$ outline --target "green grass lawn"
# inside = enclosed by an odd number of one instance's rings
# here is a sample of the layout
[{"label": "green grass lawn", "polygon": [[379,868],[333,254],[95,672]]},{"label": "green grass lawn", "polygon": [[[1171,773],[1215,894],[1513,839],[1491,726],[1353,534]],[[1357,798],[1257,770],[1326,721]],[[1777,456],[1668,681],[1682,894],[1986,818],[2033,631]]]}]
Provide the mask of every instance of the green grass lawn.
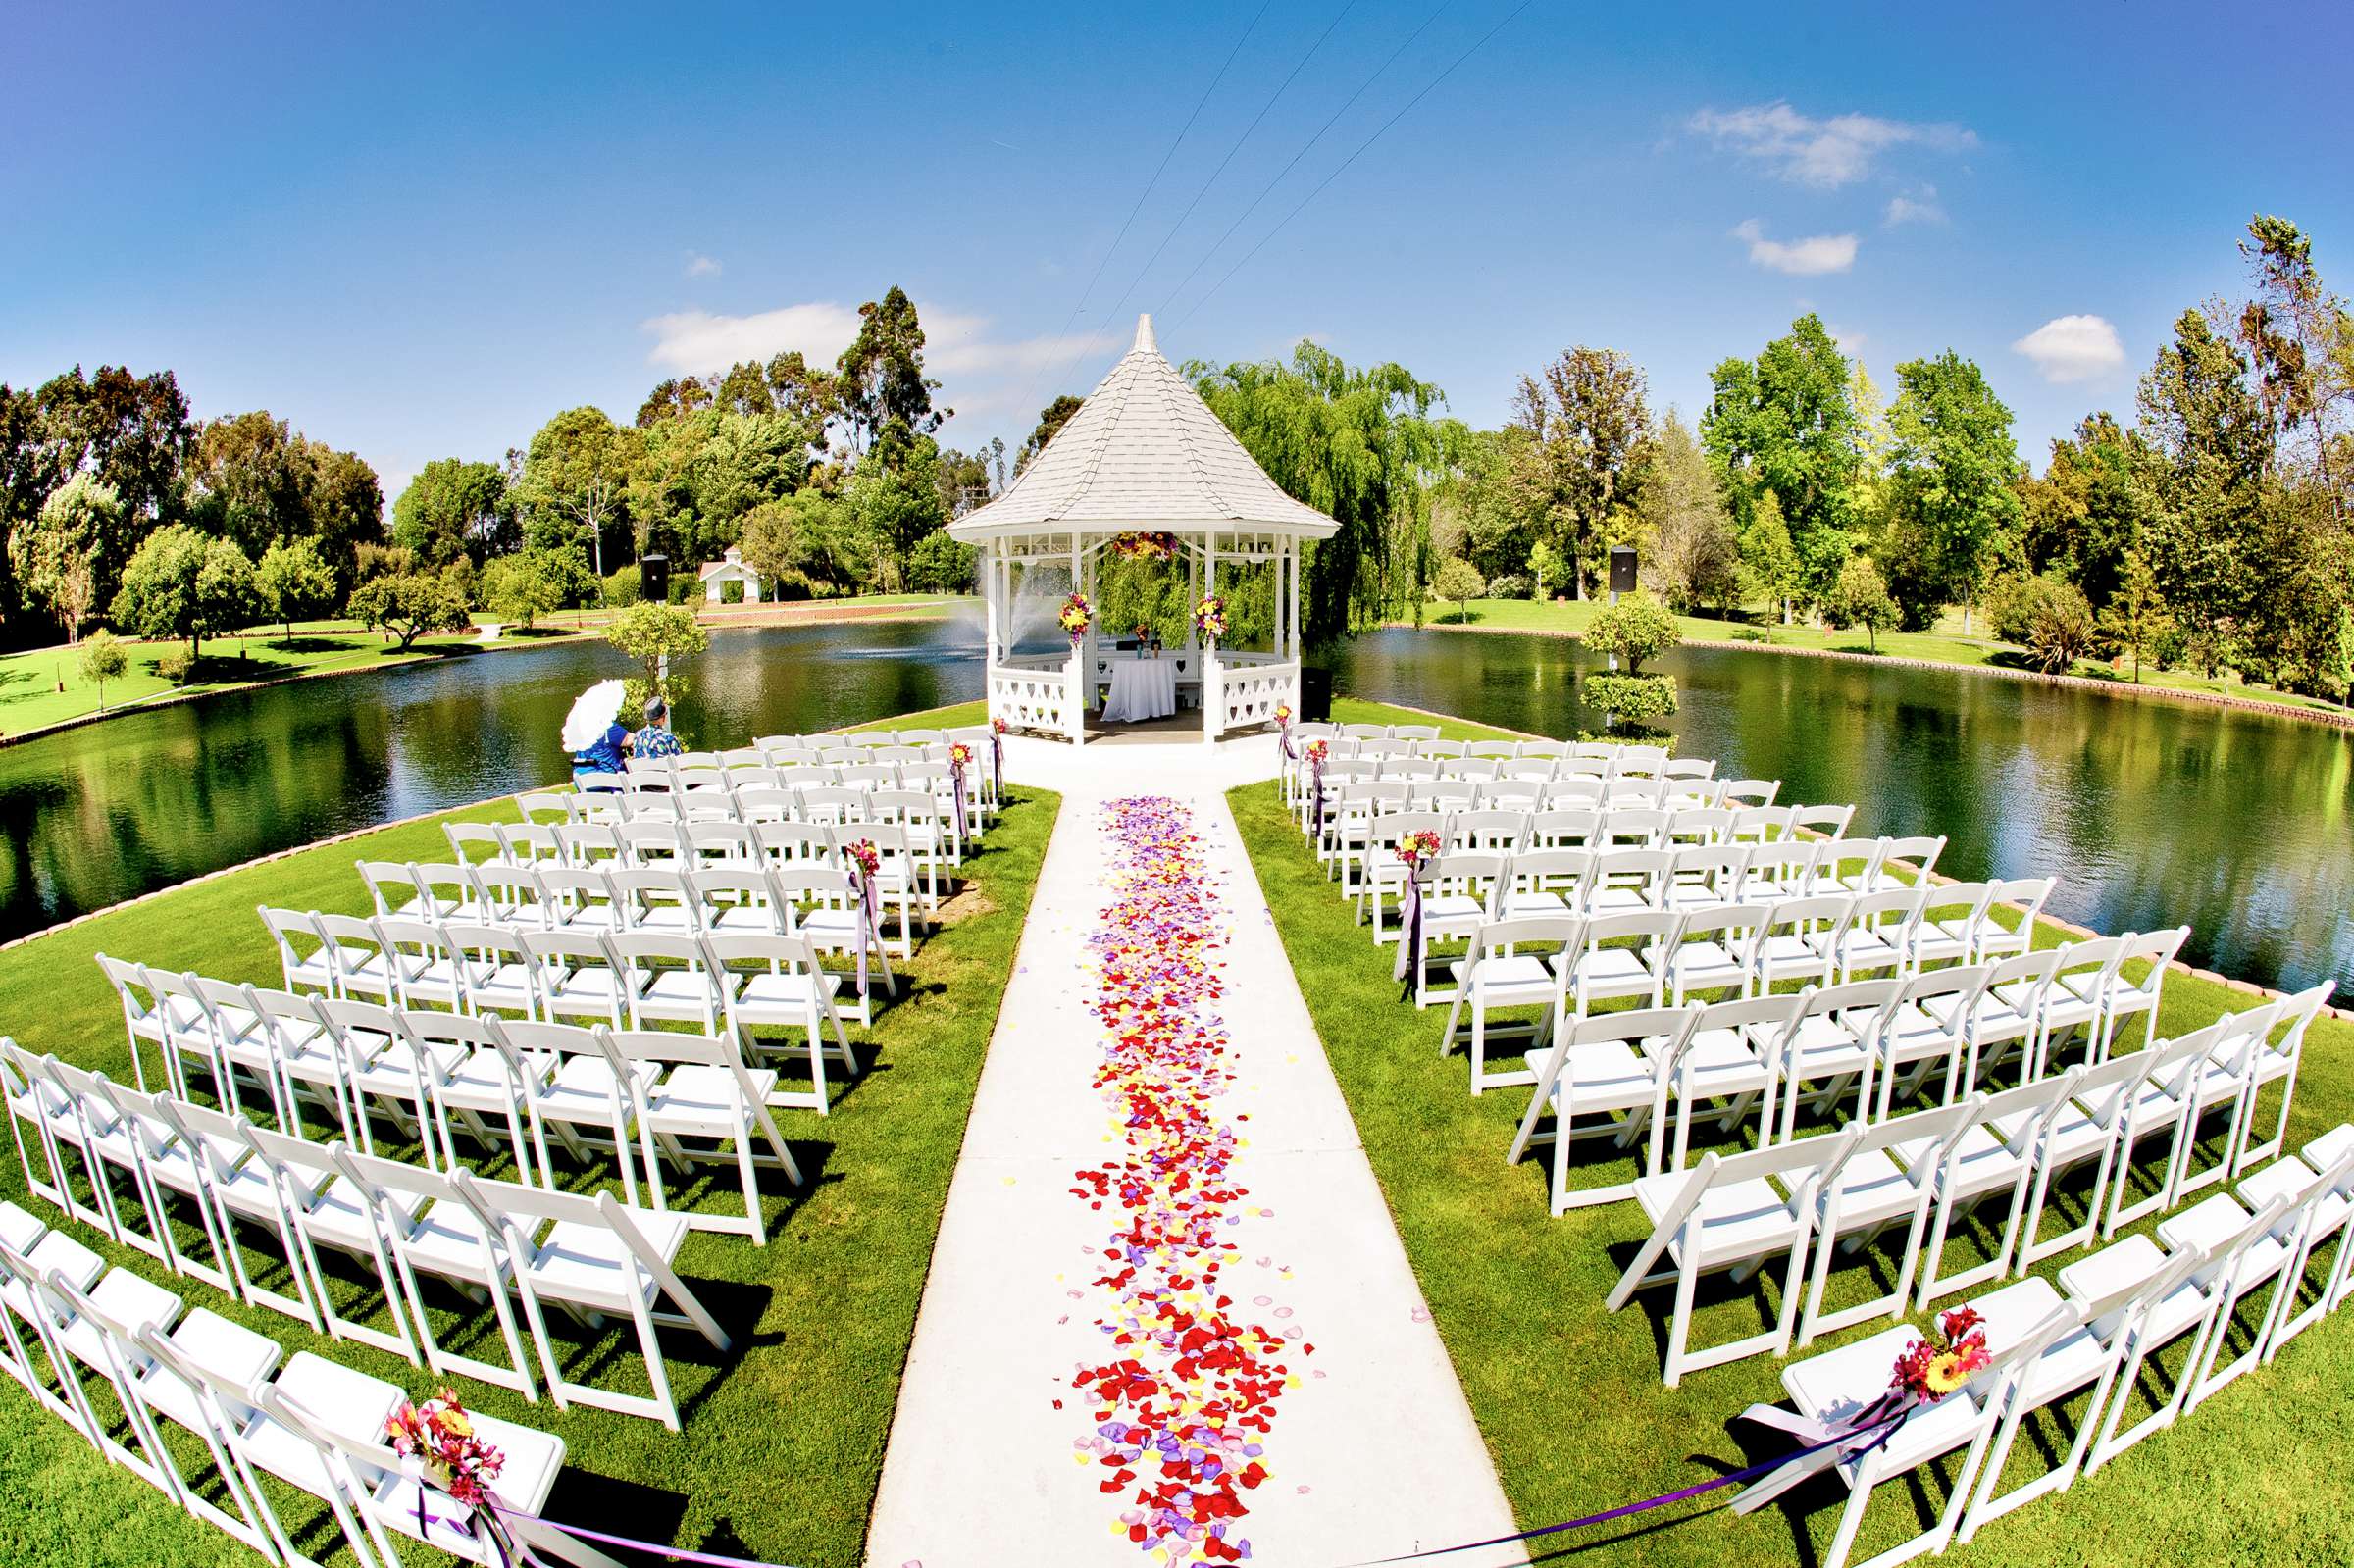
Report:
[{"label": "green grass lawn", "polygon": [[[1558,603],[1516,599],[1476,599],[1469,602],[1467,622],[1451,603],[1428,606],[1425,623],[1443,630],[1471,629],[1532,632],[1581,636],[1604,601]],[[1876,655],[1972,667],[2028,668],[2021,648],[1984,636],[1963,634],[1960,617],[1949,612],[1928,632],[1880,633],[1876,639]],[[1812,625],[1780,626],[1765,619],[1741,620],[1679,615],[1676,621],[1687,640],[1755,640],[1766,632],[1765,646],[1871,654],[1875,649],[1862,630],[1833,632]],[[2226,678],[2208,679],[2189,669],[2164,672],[2145,665],[2140,683],[2156,688],[2220,694],[2312,710],[2338,711],[2335,703]],[[2070,673],[2129,685],[2131,677],[2102,661],[2077,660]]]},{"label": "green grass lawn", "polygon": [[[721,1357],[692,1335],[666,1335],[664,1347],[686,1427],[679,1436],[648,1420],[540,1401],[458,1379],[470,1405],[561,1434],[570,1464],[547,1507],[552,1517],[645,1539],[810,1568],[849,1568],[858,1562],[905,1355],[950,1174],[1058,798],[1022,789],[969,867],[969,887],[903,976],[903,999],[876,1020],[866,1074],[836,1100],[834,1114],[777,1113],[811,1186],[797,1191],[767,1178],[768,1246],[706,1233],[691,1237],[678,1267],[738,1342]],[[253,907],[260,901],[360,913],[367,904],[354,858],[446,859],[441,821],[514,820],[513,804],[498,801],[200,882],[0,953],[0,1026],[25,1045],[129,1079],[122,1016],[90,954],[100,950],[207,975],[277,984],[278,960]],[[248,1551],[97,1456],[13,1386],[0,1395],[0,1562],[57,1567],[251,1562]],[[298,1320],[236,1306],[199,1281],[179,1279],[27,1196],[14,1157],[0,1161],[0,1191],[109,1256],[295,1349],[333,1356],[421,1394],[428,1375],[397,1357],[313,1336]],[[682,1201],[725,1207],[737,1200],[732,1172],[691,1188]],[[636,1367],[600,1372],[618,1387],[643,1388]],[[489,1324],[489,1313],[475,1310],[436,1327]]]},{"label": "green grass lawn", "polygon": [[[141,641],[127,645],[131,668],[124,679],[109,683],[102,693],[109,712],[171,695],[213,692],[302,675],[360,670],[475,654],[488,646],[513,647],[594,630],[610,619],[609,611],[563,612],[543,618],[532,630],[507,625],[494,644],[484,644],[477,632],[421,638],[406,651],[345,619],[294,622],[291,634],[276,624],[250,629],[241,635],[208,638],[188,681],[176,685],[156,673],[158,658],[185,644]],[[61,645],[0,656],[0,735],[19,734],[98,712],[100,691],[80,674],[77,648]],[[781,609],[797,619],[824,620],[837,611],[890,610],[897,618],[929,619],[948,613],[963,600],[957,596],[902,594],[829,601],[794,601],[784,604],[708,606],[695,602],[710,625],[723,629],[741,619],[748,623]],[[478,610],[478,624],[491,619]]]},{"label": "green grass lawn", "polygon": [[[1416,1013],[1390,981],[1393,948],[1376,949],[1311,857],[1269,784],[1238,788],[1228,797],[1317,1029],[1512,1506],[1527,1529],[1671,1491],[1785,1451],[1779,1434],[1731,1419],[1750,1402],[1779,1400],[1781,1362],[1764,1356],[1693,1374],[1671,1391],[1659,1379],[1667,1291],[1651,1291],[1614,1317],[1603,1300],[1648,1229],[1631,1201],[1548,1216],[1543,1157],[1509,1168],[1503,1160],[1528,1091],[1503,1088],[1473,1099],[1463,1055],[1438,1056],[1444,1009]],[[2342,1457],[2354,1434],[2346,1382],[2354,1367],[2354,1314],[2338,1313],[2295,1340],[2278,1358],[2059,1497],[2046,1497],[1988,1527],[1959,1558],[1986,1565],[2347,1562],[2354,1549]],[[1817,1561],[1828,1543],[1845,1492],[1819,1484],[1781,1508],[1738,1519],[1723,1508],[1724,1493],[1537,1545],[1538,1557],[1601,1546],[1597,1561],[1653,1564]],[[2354,1114],[2354,1027],[2325,1017],[2311,1030],[2289,1148]],[[2176,973],[2167,980],[2161,1037],[2186,1032],[2252,998]],[[1755,1333],[1765,1296],[1704,1285],[1695,1344]],[[1906,1484],[1876,1492],[1857,1561],[1914,1532]],[[2080,1398],[2030,1429],[2033,1440],[2072,1436]],[[1632,1162],[1578,1166],[1580,1186],[1625,1179]],[[2011,1483],[2045,1462],[2023,1436]],[[1817,1341],[1827,1348],[1878,1331],[1882,1321]],[[1941,1480],[1920,1494],[1942,1503]],[[2080,1253],[2045,1262],[2050,1273]]]}]

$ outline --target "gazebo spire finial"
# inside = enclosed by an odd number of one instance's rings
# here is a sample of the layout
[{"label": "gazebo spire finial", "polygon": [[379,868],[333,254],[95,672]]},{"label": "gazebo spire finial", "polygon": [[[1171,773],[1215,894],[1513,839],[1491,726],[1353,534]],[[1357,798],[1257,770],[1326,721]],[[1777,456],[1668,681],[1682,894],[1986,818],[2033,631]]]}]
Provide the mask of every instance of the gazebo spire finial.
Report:
[{"label": "gazebo spire finial", "polygon": [[1139,318],[1136,335],[1132,350],[1148,350],[1158,352],[1152,326],[1151,313],[1142,313]]}]

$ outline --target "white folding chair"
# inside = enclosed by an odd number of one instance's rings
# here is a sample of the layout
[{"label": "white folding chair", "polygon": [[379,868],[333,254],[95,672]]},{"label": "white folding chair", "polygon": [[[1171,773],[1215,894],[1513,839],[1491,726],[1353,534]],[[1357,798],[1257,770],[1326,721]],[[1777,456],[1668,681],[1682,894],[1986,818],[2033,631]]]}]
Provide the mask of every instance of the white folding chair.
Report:
[{"label": "white folding chair", "polygon": [[1696,1005],[1682,1008],[1643,1008],[1557,1023],[1551,1046],[1526,1056],[1535,1086],[1507,1157],[1514,1165],[1534,1144],[1551,1142],[1550,1208],[1556,1216],[1572,1207],[1618,1200],[1634,1193],[1636,1179],[1598,1188],[1572,1189],[1569,1180],[1569,1157],[1574,1141],[1608,1136],[1623,1151],[1643,1138],[1645,1150],[1637,1159],[1642,1176],[1658,1175],[1662,1165],[1664,1087],[1663,1069],[1679,1055],[1702,1010]]},{"label": "white folding chair", "polygon": [[[608,1031],[604,1037],[618,1059],[639,1070],[628,1074],[641,1159],[655,1211],[667,1211],[663,1167],[666,1162],[684,1171],[699,1163],[734,1162],[745,1209],[742,1218],[690,1211],[687,1221],[695,1228],[748,1235],[756,1245],[765,1246],[765,1221],[755,1173],[762,1166],[781,1170],[795,1187],[801,1184],[800,1171],[768,1109],[779,1076],[772,1070],[747,1068],[732,1035],[694,1037],[673,1032]],[[710,1147],[690,1146],[689,1139],[709,1140]]]},{"label": "white folding chair", "polygon": [[[2046,1146],[2052,1123],[2068,1110],[2082,1070],[2072,1071],[1976,1098],[1974,1115],[1959,1135],[1937,1173],[1930,1225],[1917,1274],[1916,1309],[1923,1310],[1942,1297],[2008,1275],[2018,1250],[2037,1151]],[[1980,1261],[1949,1271],[1944,1262],[1958,1220],[1997,1202],[2005,1204],[2000,1223]]]},{"label": "white folding chair", "polygon": [[[2274,1035],[2259,1042],[2249,1065],[2246,1105],[2240,1114],[2241,1136],[2238,1147],[2231,1153],[2230,1168],[2234,1177],[2282,1152],[2306,1035],[2314,1020],[2328,1004],[2334,988],[2333,983],[2326,981],[2292,996],[2273,1026]],[[2251,1141],[2258,1102],[2268,1087],[2276,1083],[2281,1085],[2281,1111],[2270,1137],[2259,1142]]]},{"label": "white folding chair", "polygon": [[[624,1207],[606,1191],[590,1196],[478,1180],[460,1171],[451,1180],[472,1197],[480,1213],[499,1218],[525,1312],[539,1352],[543,1376],[559,1410],[576,1403],[660,1420],[674,1432],[681,1428],[656,1330],[660,1326],[692,1327],[719,1353],[732,1349],[732,1340],[675,1271],[672,1263],[689,1231],[685,1217]],[[631,1321],[651,1387],[651,1396],[626,1393],[567,1378],[547,1327],[546,1308],[588,1320],[607,1315]]]},{"label": "white folding chair", "polygon": [[[1609,1312],[1621,1311],[1639,1290],[1673,1281],[1676,1291],[1667,1326],[1663,1371],[1664,1386],[1675,1388],[1685,1373],[1758,1354],[1787,1352],[1800,1302],[1815,1184],[1820,1169],[1835,1162],[1854,1134],[1853,1129],[1836,1135],[1766,1146],[1726,1157],[1711,1151],[1688,1171],[1645,1177],[1634,1183],[1634,1194],[1653,1230],[1605,1301]],[[1706,1273],[1729,1271],[1737,1284],[1765,1270],[1778,1258],[1782,1260],[1775,1326],[1757,1335],[1694,1350],[1689,1341],[1699,1280]],[[1888,1360],[1879,1364],[1879,1389],[1886,1388]],[[1653,1272],[1663,1258],[1668,1267]]]},{"label": "white folding chair", "polygon": [[[1876,1318],[1901,1319],[1911,1296],[1940,1171],[1955,1155],[1959,1140],[1979,1113],[1979,1102],[1971,1100],[1853,1128],[1837,1160],[1819,1168],[1808,1226],[1815,1239],[1806,1295],[1797,1331],[1797,1344],[1804,1348],[1818,1336]],[[1835,1251],[1856,1254],[1881,1235],[1902,1228],[1892,1290],[1837,1308],[1824,1307]]]},{"label": "white folding chair", "polygon": [[[1475,1097],[1488,1088],[1534,1083],[1534,1074],[1516,1055],[1547,1043],[1561,1007],[1567,972],[1583,948],[1585,922],[1578,917],[1530,915],[1484,923],[1473,935],[1465,957],[1450,965],[1454,995],[1441,1042],[1441,1056],[1451,1055],[1459,1040],[1467,1043],[1471,1067],[1471,1091]],[[1537,1008],[1536,1018],[1494,1025],[1488,1015],[1494,1010]],[[1500,1070],[1489,1067],[1490,1045],[1500,1048],[1515,1065]],[[1470,1017],[1467,1037],[1458,1031],[1466,1009]]]},{"label": "white folding chair", "polygon": [[828,1110],[827,1065],[830,1054],[850,1078],[861,1072],[834,1004],[841,978],[824,970],[813,947],[800,936],[760,934],[712,934],[703,938],[711,975],[719,986],[730,1030],[744,1051],[758,1057],[777,1055],[777,1047],[764,1045],[755,1031],[765,1028],[803,1031],[812,1087],[804,1093],[772,1088],[771,1105],[812,1109],[824,1116]]}]

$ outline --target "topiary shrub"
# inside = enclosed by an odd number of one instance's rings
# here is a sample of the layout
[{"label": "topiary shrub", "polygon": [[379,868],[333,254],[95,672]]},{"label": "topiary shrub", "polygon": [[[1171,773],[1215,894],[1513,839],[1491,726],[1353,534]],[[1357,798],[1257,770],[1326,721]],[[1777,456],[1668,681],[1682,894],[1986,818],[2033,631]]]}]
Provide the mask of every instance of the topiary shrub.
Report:
[{"label": "topiary shrub", "polygon": [[175,685],[184,684],[189,680],[193,665],[193,659],[186,649],[173,648],[159,655],[153,664],[156,676]]},{"label": "topiary shrub", "polygon": [[1641,729],[1649,729],[1678,711],[1678,694],[1673,677],[1624,674],[1595,674],[1584,677],[1583,693],[1587,706],[1604,710],[1615,724]]},{"label": "topiary shrub", "polygon": [[1626,675],[1640,674],[1642,663],[1680,643],[1681,635],[1671,613],[1646,590],[1639,590],[1625,595],[1618,604],[1605,608],[1595,616],[1584,636],[1585,645],[1598,652],[1615,654],[1624,665]]},{"label": "topiary shrub", "polygon": [[1487,582],[1488,596],[1500,599],[1527,599],[1530,595],[1530,583],[1527,578],[1514,574],[1505,574],[1492,579]]}]

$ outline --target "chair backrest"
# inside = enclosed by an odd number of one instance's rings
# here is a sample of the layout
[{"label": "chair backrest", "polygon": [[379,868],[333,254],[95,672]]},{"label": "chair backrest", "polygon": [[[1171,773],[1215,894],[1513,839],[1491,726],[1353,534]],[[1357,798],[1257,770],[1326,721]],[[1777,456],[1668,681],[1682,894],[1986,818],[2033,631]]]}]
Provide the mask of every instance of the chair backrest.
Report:
[{"label": "chair backrest", "polygon": [[1474,953],[1513,947],[1550,947],[1573,954],[1583,947],[1586,922],[1582,917],[1542,915],[1510,917],[1486,921],[1479,926],[1471,943]]},{"label": "chair backrest", "polygon": [[1531,815],[1528,839],[1532,847],[1591,847],[1599,831],[1600,811],[1589,807],[1549,806]]},{"label": "chair backrest", "polygon": [[483,823],[444,823],[443,831],[454,860],[460,863],[477,865],[503,858],[507,852],[505,841],[497,825]]},{"label": "chair backrest", "polygon": [[755,961],[775,968],[802,972],[815,971],[819,966],[818,955],[806,939],[799,936],[750,932],[715,933],[705,934],[700,941],[714,969],[736,962]]},{"label": "chair backrest", "polygon": [[[2140,997],[2153,1000],[2160,994],[2167,969],[2191,932],[2187,925],[2171,929],[2135,935],[2123,939],[2114,973],[2116,986]],[[2138,980],[2125,975],[2125,965],[2138,963],[2148,967]]]},{"label": "chair backrest", "polygon": [[515,797],[521,821],[527,824],[544,823],[550,825],[571,820],[570,795],[558,792],[528,792]]},{"label": "chair backrest", "polygon": [[1854,805],[1802,805],[1792,809],[1791,830],[1817,833],[1827,838],[1836,839],[1843,837],[1852,821],[1855,809]]},{"label": "chair backrest", "polygon": [[549,930],[545,931],[528,931],[520,934],[525,950],[535,964],[544,964],[552,960],[586,961],[609,967],[619,967],[611,950],[607,934],[585,930]]},{"label": "chair backrest", "polygon": [[560,1023],[514,1019],[486,1015],[481,1020],[487,1034],[501,1044],[503,1052],[513,1062],[526,1053],[537,1053],[560,1059],[581,1056],[602,1059],[606,1054],[590,1028]]},{"label": "chair backrest", "polygon": [[676,864],[683,852],[681,825],[670,822],[637,821],[623,824],[614,830],[624,865],[632,867],[668,867]]},{"label": "chair backrest", "polygon": [[1671,949],[1680,940],[1685,919],[1683,913],[1666,910],[1646,909],[1634,911],[1597,915],[1586,921],[1586,941],[1589,951],[1611,941],[1635,938],[1643,945],[1663,945]]},{"label": "chair backrest", "polygon": [[[1806,1011],[1808,1017],[1833,1017],[1873,1038],[1897,1003],[1905,982],[1894,979],[1880,979],[1817,987],[1812,993]],[[1857,1015],[1869,1015],[1859,1024]]]},{"label": "chair backrest", "polygon": [[354,863],[371,896],[376,912],[380,914],[397,914],[424,896],[405,863],[379,860],[358,859]]},{"label": "chair backrest", "polygon": [[1719,798],[1726,807],[1738,811],[1773,806],[1781,784],[1778,780],[1737,779],[1724,782]]},{"label": "chair backrest", "polygon": [[1948,841],[1944,835],[1894,836],[1885,841],[1881,864],[1881,870],[1901,869],[1909,880],[1925,880],[1933,870]]},{"label": "chair backrest", "polygon": [[1570,1048],[1607,1042],[1642,1042],[1643,1053],[1660,1062],[1673,1061],[1683,1050],[1705,1009],[1701,1004],[1693,1003],[1678,1007],[1634,1008],[1615,1012],[1591,1014],[1570,1023],[1565,1037]]},{"label": "chair backrest", "polygon": [[1474,809],[1456,813],[1449,818],[1445,836],[1449,845],[1470,850],[1487,850],[1511,853],[1523,847],[1530,825],[1528,815],[1518,811]]},{"label": "chair backrest", "polygon": [[617,824],[570,823],[556,826],[553,831],[565,862],[577,867],[601,866],[622,858]]},{"label": "chair backrest", "polygon": [[[153,986],[143,966],[99,952],[94,959],[117,992],[123,1007],[127,1028],[132,1029],[152,1014],[155,1002]],[[264,907],[261,912],[267,924],[275,917],[286,917],[300,923],[293,929],[310,941],[322,940],[314,930],[308,929],[307,918],[291,910],[276,910]],[[285,947],[285,937],[280,936],[280,945]],[[278,936],[277,926],[272,924],[273,935]]]}]

